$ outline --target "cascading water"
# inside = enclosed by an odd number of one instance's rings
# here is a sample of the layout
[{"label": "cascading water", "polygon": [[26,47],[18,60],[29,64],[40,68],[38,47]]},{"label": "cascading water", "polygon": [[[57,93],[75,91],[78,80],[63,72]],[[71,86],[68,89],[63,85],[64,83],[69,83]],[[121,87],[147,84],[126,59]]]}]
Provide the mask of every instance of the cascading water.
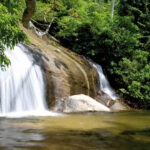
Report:
[{"label": "cascading water", "polygon": [[6,67],[6,71],[2,71],[0,68],[0,116],[17,117],[28,116],[32,115],[33,116],[40,116],[55,115],[55,113],[53,113],[47,110],[45,100],[45,88],[41,69],[40,68],[35,62],[29,53],[24,46],[20,44],[13,49],[15,50],[11,50],[7,49],[5,52],[6,56],[11,60],[11,64],[7,69]]},{"label": "cascading water", "polygon": [[100,85],[100,91],[101,91],[107,94],[108,95],[114,100],[118,99],[119,97],[111,87],[108,80],[104,74],[102,68],[99,64],[94,63],[94,67],[96,68],[99,75]]}]

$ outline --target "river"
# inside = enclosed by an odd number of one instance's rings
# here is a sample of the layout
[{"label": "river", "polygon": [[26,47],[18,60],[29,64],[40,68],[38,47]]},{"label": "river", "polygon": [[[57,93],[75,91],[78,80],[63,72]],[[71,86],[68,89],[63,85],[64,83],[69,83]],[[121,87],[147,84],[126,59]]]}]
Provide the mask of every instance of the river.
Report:
[{"label": "river", "polygon": [[108,113],[104,112],[86,113],[80,113],[54,117],[38,117],[16,118],[0,118],[0,149],[5,150],[150,150],[150,131],[145,131],[146,128],[150,127],[150,111],[135,111],[133,112],[122,112]]}]

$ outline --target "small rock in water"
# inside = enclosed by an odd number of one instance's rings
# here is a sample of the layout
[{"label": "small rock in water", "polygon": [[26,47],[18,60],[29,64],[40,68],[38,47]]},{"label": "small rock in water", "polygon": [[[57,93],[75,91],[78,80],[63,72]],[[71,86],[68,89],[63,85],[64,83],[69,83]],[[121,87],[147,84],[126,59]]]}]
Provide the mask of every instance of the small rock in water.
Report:
[{"label": "small rock in water", "polygon": [[142,131],[150,132],[150,127],[149,127],[144,130]]}]

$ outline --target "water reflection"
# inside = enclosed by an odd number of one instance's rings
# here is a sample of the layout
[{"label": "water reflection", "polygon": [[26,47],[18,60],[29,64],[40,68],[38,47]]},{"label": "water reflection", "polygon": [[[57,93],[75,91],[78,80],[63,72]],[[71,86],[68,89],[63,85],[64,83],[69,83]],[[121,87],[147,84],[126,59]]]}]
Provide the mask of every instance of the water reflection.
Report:
[{"label": "water reflection", "polygon": [[5,150],[149,150],[150,140],[150,131],[145,129],[150,126],[150,112],[125,112],[121,113],[88,113],[76,114],[65,117],[48,117],[36,118],[38,117],[30,118],[14,119],[10,119],[0,118],[0,149]]},{"label": "water reflection", "polygon": [[40,133],[37,132],[39,131],[33,128],[29,128],[31,129],[21,126],[23,127],[19,128],[15,126],[13,126],[14,121],[16,123],[20,123],[18,122],[23,123],[21,122],[25,120],[23,120],[5,119],[1,119],[0,122],[0,148],[3,149],[17,149],[18,146],[31,146],[38,145],[37,141],[40,141],[44,139],[44,136]]}]

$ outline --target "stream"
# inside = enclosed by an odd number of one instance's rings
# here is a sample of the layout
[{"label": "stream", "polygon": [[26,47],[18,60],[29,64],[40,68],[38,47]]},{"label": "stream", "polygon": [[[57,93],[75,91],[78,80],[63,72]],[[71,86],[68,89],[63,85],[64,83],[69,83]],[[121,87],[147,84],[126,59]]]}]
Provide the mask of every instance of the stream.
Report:
[{"label": "stream", "polygon": [[145,129],[150,127],[150,111],[135,111],[133,112],[105,113],[104,112],[86,113],[80,113],[54,117],[33,117],[13,119],[11,118],[0,118],[0,149],[5,150],[149,150],[150,142],[150,129]]}]

